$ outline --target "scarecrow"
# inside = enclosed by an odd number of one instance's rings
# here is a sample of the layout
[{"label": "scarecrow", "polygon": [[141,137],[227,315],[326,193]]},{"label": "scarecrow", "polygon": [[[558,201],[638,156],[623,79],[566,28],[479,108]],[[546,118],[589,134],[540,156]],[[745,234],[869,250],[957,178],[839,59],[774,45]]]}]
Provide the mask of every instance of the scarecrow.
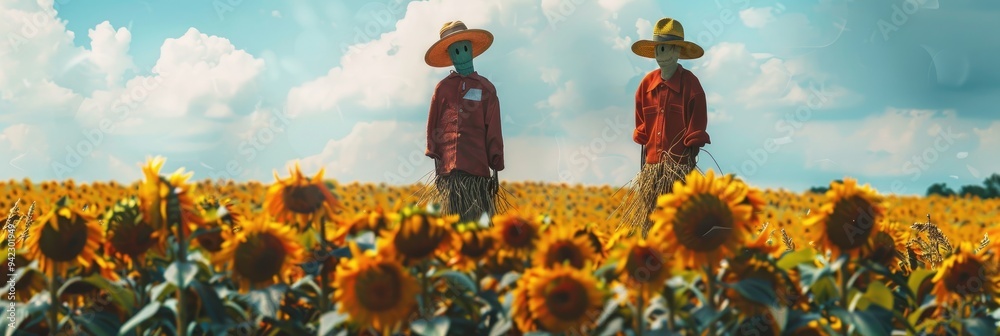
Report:
[{"label": "scarecrow", "polygon": [[474,70],[473,59],[488,49],[493,41],[493,35],[489,31],[478,29],[469,29],[460,21],[444,23],[440,31],[440,39],[430,47],[425,56],[425,62],[432,67],[454,67],[450,74],[438,83],[430,105],[427,128],[427,146],[425,154],[435,161],[435,177],[432,188],[426,189],[421,201],[440,204],[444,214],[458,214],[462,222],[479,220],[485,212],[491,218],[496,213],[505,211],[508,206],[500,191],[498,172],[504,169],[504,161],[499,99],[494,85]]},{"label": "scarecrow", "polygon": [[680,181],[696,167],[697,154],[703,146],[711,142],[706,132],[707,120],[706,95],[698,79],[694,74],[676,62],[680,59],[696,59],[704,55],[704,50],[696,44],[685,40],[682,24],[670,18],[663,18],[654,25],[652,40],[639,40],[632,45],[632,51],[639,56],[656,60],[659,68],[648,73],[641,81],[635,95],[635,128],[632,139],[641,146],[641,170],[631,182],[631,187],[619,209],[623,209],[622,220],[619,229],[624,228],[632,232],[640,229],[645,237],[651,225],[649,215],[655,209],[658,195],[670,193],[675,181]]}]

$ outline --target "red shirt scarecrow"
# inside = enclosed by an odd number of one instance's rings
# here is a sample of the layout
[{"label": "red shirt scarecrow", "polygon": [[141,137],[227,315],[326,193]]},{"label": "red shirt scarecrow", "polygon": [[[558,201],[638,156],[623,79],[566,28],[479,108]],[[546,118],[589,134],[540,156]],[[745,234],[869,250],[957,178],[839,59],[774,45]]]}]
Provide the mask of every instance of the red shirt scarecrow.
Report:
[{"label": "red shirt scarecrow", "polygon": [[474,70],[473,59],[488,49],[493,41],[493,35],[489,31],[478,29],[468,29],[462,21],[447,22],[440,31],[440,39],[431,46],[425,56],[426,64],[435,67],[445,67],[454,66],[454,70],[436,86],[430,105],[427,127],[427,143],[426,156],[434,159],[436,176],[434,190],[423,199],[441,205],[444,213],[461,215],[461,221],[476,221],[485,213],[490,216],[497,213],[499,184],[496,172],[504,169],[504,162],[499,99],[494,85]]},{"label": "red shirt scarecrow", "polygon": [[655,207],[657,196],[670,192],[674,181],[681,180],[695,168],[697,155],[701,147],[711,142],[706,132],[707,120],[706,95],[697,77],[676,62],[680,59],[695,59],[703,56],[704,50],[696,44],[685,40],[682,24],[670,18],[663,18],[654,25],[652,40],[640,40],[632,45],[632,51],[639,56],[656,60],[659,68],[648,73],[641,82],[635,94],[635,115],[636,127],[633,133],[633,140],[642,146],[642,169],[633,181],[630,196],[625,198],[622,226],[632,229],[642,228],[644,237],[650,225],[648,217]]}]

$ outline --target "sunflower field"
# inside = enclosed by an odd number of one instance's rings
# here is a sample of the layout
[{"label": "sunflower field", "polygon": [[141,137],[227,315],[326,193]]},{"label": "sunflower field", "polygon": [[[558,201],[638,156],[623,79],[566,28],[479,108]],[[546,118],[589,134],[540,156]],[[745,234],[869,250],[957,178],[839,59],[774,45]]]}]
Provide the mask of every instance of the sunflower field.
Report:
[{"label": "sunflower field", "polygon": [[131,184],[17,180],[0,182],[0,207],[4,212],[8,252],[3,335],[699,335],[996,335],[1000,318],[1000,272],[995,245],[990,242],[1000,218],[1000,199],[950,196],[908,197],[883,195],[851,178],[832,182],[825,193],[762,190],[735,176],[696,171],[659,198],[648,236],[616,231],[622,192],[616,187],[505,181],[501,186],[513,195],[514,210],[466,223],[432,205],[413,202],[424,185],[344,184],[324,178],[322,171],[306,175],[297,167],[272,183],[193,181],[191,172],[160,173],[164,160],[158,157],[144,163],[142,180]]}]

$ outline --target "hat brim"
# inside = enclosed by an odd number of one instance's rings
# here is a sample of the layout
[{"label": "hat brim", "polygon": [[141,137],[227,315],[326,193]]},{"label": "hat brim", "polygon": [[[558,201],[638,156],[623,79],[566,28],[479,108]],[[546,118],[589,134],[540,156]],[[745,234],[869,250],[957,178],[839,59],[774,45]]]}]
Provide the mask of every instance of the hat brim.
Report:
[{"label": "hat brim", "polygon": [[448,35],[434,43],[427,51],[425,55],[425,62],[432,67],[446,67],[454,65],[448,53],[447,48],[452,44],[459,41],[467,40],[471,42],[473,50],[473,58],[477,57],[487,50],[492,44],[494,39],[493,34],[488,31],[480,29],[469,29]]},{"label": "hat brim", "polygon": [[649,58],[655,58],[655,50],[658,45],[673,45],[680,46],[681,48],[679,59],[696,59],[701,57],[705,54],[703,48],[693,42],[680,40],[674,41],[664,41],[660,42],[649,40],[639,40],[632,45],[631,50],[638,56]]}]

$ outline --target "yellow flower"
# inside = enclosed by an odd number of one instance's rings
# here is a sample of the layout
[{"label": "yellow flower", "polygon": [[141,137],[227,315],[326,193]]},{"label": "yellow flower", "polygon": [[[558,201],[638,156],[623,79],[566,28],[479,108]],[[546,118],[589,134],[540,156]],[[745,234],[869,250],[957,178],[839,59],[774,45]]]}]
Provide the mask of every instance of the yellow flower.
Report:
[{"label": "yellow flower", "polygon": [[974,243],[962,242],[951,256],[945,259],[932,280],[934,287],[932,292],[937,302],[943,304],[953,304],[959,301],[969,301],[984,296],[990,300],[997,300],[998,289],[1000,289],[1000,274],[992,254],[987,254],[985,250],[976,252]]},{"label": "yellow flower", "polygon": [[[193,172],[185,173],[182,167],[166,178],[160,176],[159,172],[165,161],[161,156],[149,160],[142,168],[145,178],[139,188],[140,204],[143,209],[143,220],[155,230],[162,230],[166,232],[173,232],[176,228],[171,220],[169,211],[178,211],[179,219],[185,237],[189,237],[194,228],[202,226],[203,222],[196,209],[190,194],[191,186],[187,185],[187,180],[192,176]],[[161,245],[166,243],[167,235],[166,233],[159,235]]]},{"label": "yellow flower", "polygon": [[528,257],[533,250],[536,242],[539,238],[539,229],[540,225],[534,221],[528,220],[516,214],[496,215],[493,220],[494,224],[492,231],[499,245],[498,254],[498,258],[523,259]]},{"label": "yellow flower", "polygon": [[242,228],[236,233],[225,233],[226,241],[222,243],[220,251],[212,256],[212,261],[218,265],[228,265],[234,279],[239,283],[241,292],[247,291],[251,286],[266,285],[280,282],[282,277],[305,259],[305,253],[302,247],[297,243],[295,235],[291,228],[268,220],[262,216],[252,218],[241,218],[238,225]]},{"label": "yellow flower", "polygon": [[87,269],[98,257],[97,252],[104,238],[104,233],[100,225],[92,214],[75,209],[71,204],[68,198],[64,197],[57,202],[55,208],[41,217],[31,226],[28,237],[25,243],[27,247],[27,258],[38,261],[40,270],[46,274],[64,275],[70,267],[81,266]]},{"label": "yellow flower", "polygon": [[565,263],[574,268],[583,268],[588,263],[593,266],[595,255],[593,247],[585,236],[575,236],[573,232],[569,228],[563,227],[551,227],[544,235],[532,258],[532,264],[536,267],[542,267],[549,268],[555,265]]},{"label": "yellow flower", "polygon": [[334,282],[334,301],[340,303],[340,311],[348,313],[352,321],[363,326],[371,325],[382,331],[388,331],[407,318],[416,308],[416,297],[419,292],[419,284],[403,267],[398,261],[371,250],[362,252],[353,241],[349,243],[353,258],[349,260],[345,258],[339,263]]},{"label": "yellow flower", "polygon": [[732,182],[733,175],[717,178],[711,169],[703,176],[696,170],[690,173],[685,181],[676,181],[672,193],[660,196],[657,209],[650,215],[655,224],[648,234],[657,235],[671,248],[672,254],[678,256],[684,267],[715,267],[724,256],[738,252],[753,231],[749,223],[752,207],[742,203],[748,190],[737,183]]},{"label": "yellow flower", "polygon": [[398,257],[407,265],[413,265],[418,262],[431,258],[438,254],[445,254],[450,246],[453,235],[451,226],[457,219],[458,215],[440,216],[420,211],[412,211],[403,216],[399,224],[394,230],[385,232],[383,237],[387,240],[385,253]]},{"label": "yellow flower", "polygon": [[453,239],[452,256],[448,263],[449,266],[464,272],[470,272],[475,270],[481,261],[493,254],[496,242],[494,237],[489,231],[481,230],[468,230],[460,233],[456,233],[456,237]]},{"label": "yellow flower", "polygon": [[858,186],[857,181],[851,178],[845,178],[843,183],[833,182],[826,194],[826,201],[818,211],[812,212],[809,218],[804,221],[803,226],[812,229],[817,246],[821,251],[830,249],[834,258],[846,254],[856,258],[873,233],[879,231],[878,225],[885,212],[882,197],[868,185]]},{"label": "yellow flower", "polygon": [[650,235],[645,239],[638,237],[629,240],[627,244],[616,250],[613,259],[617,260],[617,274],[625,276],[622,280],[631,289],[641,285],[645,285],[648,292],[658,292],[664,286],[667,279],[671,276],[674,266],[673,259],[658,235]]},{"label": "yellow flower", "polygon": [[[602,292],[603,284],[598,282],[589,272],[563,265],[557,265],[549,269],[540,269],[536,272],[526,273],[524,281],[519,281],[519,287],[523,286],[526,294],[515,295],[515,301],[527,299],[527,305],[530,317],[524,316],[524,312],[520,311],[515,316],[516,321],[535,320],[540,329],[554,333],[560,333],[575,329],[592,326],[603,308],[605,296]],[[523,308],[523,301],[512,304]]]},{"label": "yellow flower", "polygon": [[878,231],[873,234],[864,249],[864,258],[868,259],[878,264],[886,266],[891,271],[909,270],[908,263],[905,232],[899,228],[897,222],[890,222],[881,224]]},{"label": "yellow flower", "polygon": [[319,222],[333,222],[335,213],[342,207],[339,202],[327,188],[323,181],[324,170],[322,168],[312,179],[306,178],[302,173],[299,165],[297,162],[294,169],[290,169],[291,176],[284,181],[275,173],[276,182],[268,188],[265,203],[265,207],[269,215],[273,216],[277,221],[285,223],[295,223],[300,230]]},{"label": "yellow flower", "polygon": [[157,244],[164,232],[156,230],[144,220],[141,213],[142,209],[134,198],[120,200],[107,214],[105,219],[106,233],[105,250],[107,254],[115,256],[123,260],[130,266],[136,262],[143,263],[146,252],[151,248],[156,246],[162,254],[163,246]]}]

